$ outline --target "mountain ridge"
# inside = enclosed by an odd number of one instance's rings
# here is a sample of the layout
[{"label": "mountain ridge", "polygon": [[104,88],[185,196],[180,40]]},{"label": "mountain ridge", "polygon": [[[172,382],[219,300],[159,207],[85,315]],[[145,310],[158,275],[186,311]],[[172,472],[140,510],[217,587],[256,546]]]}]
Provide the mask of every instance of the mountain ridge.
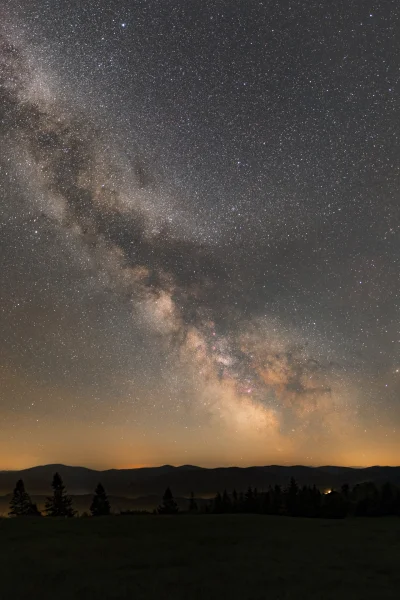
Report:
[{"label": "mountain ridge", "polygon": [[116,469],[98,470],[85,467],[59,464],[49,464],[36,466],[21,470],[0,471],[0,494],[9,494],[13,489],[18,478],[23,478],[28,493],[41,495],[50,493],[52,476],[57,471],[62,477],[69,493],[78,495],[91,493],[100,480],[108,493],[119,497],[132,498],[149,495],[161,495],[166,487],[170,486],[174,494],[187,497],[193,490],[196,495],[207,497],[225,489],[230,490],[245,491],[249,485],[257,487],[260,491],[276,484],[286,485],[293,476],[300,485],[315,485],[321,489],[334,489],[345,483],[352,485],[366,481],[372,481],[378,484],[387,481],[400,484],[400,467],[376,466],[359,468],[355,467],[341,467],[330,465],[315,467],[300,465],[287,466],[273,465],[242,467],[237,466],[208,468],[191,465],[147,467],[141,467],[130,469]]}]

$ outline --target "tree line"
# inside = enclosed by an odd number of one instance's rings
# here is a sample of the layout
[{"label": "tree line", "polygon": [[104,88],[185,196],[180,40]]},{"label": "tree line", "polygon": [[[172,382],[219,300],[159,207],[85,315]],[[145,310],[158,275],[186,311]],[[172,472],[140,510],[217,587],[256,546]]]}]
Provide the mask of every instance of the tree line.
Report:
[{"label": "tree line", "polygon": [[226,490],[222,493],[218,493],[212,501],[205,508],[205,512],[217,514],[230,513],[248,513],[292,516],[299,517],[342,518],[348,516],[400,516],[400,488],[389,482],[379,486],[371,482],[357,484],[351,489],[349,485],[345,484],[338,490],[330,490],[323,493],[315,486],[299,486],[295,479],[291,478],[289,485],[285,489],[278,485],[272,486],[265,492],[259,493],[256,488],[249,487],[246,493],[238,493],[234,490],[230,495]]},{"label": "tree line", "polygon": [[[283,489],[280,485],[270,486],[268,490],[260,492],[250,486],[245,493],[233,491],[218,492],[212,500],[198,504],[192,491],[186,510],[180,511],[169,487],[165,491],[160,506],[152,513],[173,515],[179,512],[188,512],[192,514],[257,514],[284,515],[298,517],[343,518],[347,516],[369,516],[373,517],[395,515],[400,516],[400,487],[388,482],[379,487],[371,482],[357,484],[351,490],[349,484],[344,484],[340,490],[331,490],[323,494],[316,486],[299,486],[295,479],[291,478],[289,485]],[[60,475],[56,472],[52,481],[53,494],[45,500],[44,516],[71,518],[78,515]],[[16,484],[10,504],[9,516],[43,516],[25,489],[24,483],[21,478]],[[111,506],[103,486],[100,482],[95,489],[90,508],[90,516],[107,516],[111,514]],[[135,511],[129,510],[120,512],[121,515],[136,514],[151,514],[147,511]]]}]

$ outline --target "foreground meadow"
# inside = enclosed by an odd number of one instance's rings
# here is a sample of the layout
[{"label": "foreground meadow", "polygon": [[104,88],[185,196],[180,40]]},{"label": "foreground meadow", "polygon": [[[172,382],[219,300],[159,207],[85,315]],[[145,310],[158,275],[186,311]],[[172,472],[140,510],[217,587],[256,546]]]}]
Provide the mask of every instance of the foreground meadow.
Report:
[{"label": "foreground meadow", "polygon": [[61,520],[55,519],[0,519],[0,566],[1,598],[74,600],[107,599],[208,599],[250,600],[267,599],[342,599],[386,599],[399,597],[400,581],[400,518],[319,520],[250,515],[194,516],[181,515],[173,517],[149,516],[114,517]]}]

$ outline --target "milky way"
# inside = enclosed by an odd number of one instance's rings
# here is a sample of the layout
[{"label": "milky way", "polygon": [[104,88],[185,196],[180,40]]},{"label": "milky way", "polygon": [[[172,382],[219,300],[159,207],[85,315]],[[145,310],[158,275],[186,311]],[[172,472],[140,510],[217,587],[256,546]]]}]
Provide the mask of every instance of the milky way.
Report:
[{"label": "milky way", "polygon": [[369,9],[360,1],[342,7],[311,3],[307,10],[298,2],[232,6],[226,2],[207,2],[201,11],[179,2],[116,2],[112,9],[99,0],[88,7],[36,1],[3,10],[0,42],[1,164],[1,357],[3,437],[0,441],[5,467],[62,461],[98,466],[193,462],[207,465],[287,462],[355,464],[397,463],[400,451],[399,258],[398,40],[399,13],[394,1]]}]

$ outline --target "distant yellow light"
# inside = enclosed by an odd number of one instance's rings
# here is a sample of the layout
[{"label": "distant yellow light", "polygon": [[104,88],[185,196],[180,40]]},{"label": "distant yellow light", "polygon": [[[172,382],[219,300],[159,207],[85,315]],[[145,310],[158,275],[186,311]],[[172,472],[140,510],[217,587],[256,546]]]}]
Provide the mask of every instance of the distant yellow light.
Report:
[{"label": "distant yellow light", "polygon": [[324,494],[327,495],[331,493],[333,491],[330,489],[328,489],[324,491]]}]

